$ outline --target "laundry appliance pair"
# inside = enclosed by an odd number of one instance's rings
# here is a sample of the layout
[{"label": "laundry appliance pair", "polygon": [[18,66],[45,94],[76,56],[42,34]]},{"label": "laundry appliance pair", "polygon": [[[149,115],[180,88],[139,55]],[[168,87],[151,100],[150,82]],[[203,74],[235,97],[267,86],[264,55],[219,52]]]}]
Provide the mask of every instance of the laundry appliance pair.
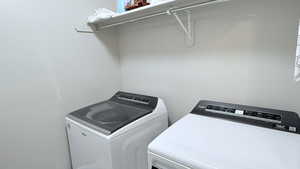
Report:
[{"label": "laundry appliance pair", "polygon": [[202,100],[194,108],[191,112],[167,129],[168,125],[168,116],[166,107],[162,99],[155,97],[122,92],[118,92],[111,99],[81,109],[69,114],[66,118],[66,126],[73,169],[300,169],[300,119],[297,113],[280,110]]}]

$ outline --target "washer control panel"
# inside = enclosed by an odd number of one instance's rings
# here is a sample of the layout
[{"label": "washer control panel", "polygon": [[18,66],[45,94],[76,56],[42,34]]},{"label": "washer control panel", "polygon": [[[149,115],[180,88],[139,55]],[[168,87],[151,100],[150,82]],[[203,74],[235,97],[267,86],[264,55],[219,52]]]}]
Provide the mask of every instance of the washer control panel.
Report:
[{"label": "washer control panel", "polygon": [[251,106],[235,104],[225,103],[204,100],[199,102],[197,106],[195,107],[191,113],[201,115],[230,120],[236,122],[244,123],[257,126],[278,130],[288,132],[300,134],[300,119],[297,113],[288,111],[279,110],[263,108]]},{"label": "washer control panel", "polygon": [[159,98],[155,97],[143,95],[136,94],[124,92],[119,91],[119,92],[114,95],[110,100],[111,101],[112,101],[124,104],[132,105],[148,109],[155,109],[157,105],[158,99]]}]

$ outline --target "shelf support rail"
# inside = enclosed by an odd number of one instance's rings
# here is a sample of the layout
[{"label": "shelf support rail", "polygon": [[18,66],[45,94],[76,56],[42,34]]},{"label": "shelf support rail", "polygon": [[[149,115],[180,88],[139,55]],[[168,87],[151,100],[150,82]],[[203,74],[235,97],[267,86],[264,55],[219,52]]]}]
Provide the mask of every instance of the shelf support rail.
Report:
[{"label": "shelf support rail", "polygon": [[227,2],[231,0],[208,0],[210,1],[203,2],[192,4],[182,7],[177,8],[172,10],[172,12],[182,11],[191,10],[191,9],[200,7],[207,6],[214,4],[215,4],[223,2]]},{"label": "shelf support rail", "polygon": [[76,28],[74,28],[76,32],[81,33],[85,33],[90,34],[97,33],[97,31],[81,30],[79,29],[75,27]]}]

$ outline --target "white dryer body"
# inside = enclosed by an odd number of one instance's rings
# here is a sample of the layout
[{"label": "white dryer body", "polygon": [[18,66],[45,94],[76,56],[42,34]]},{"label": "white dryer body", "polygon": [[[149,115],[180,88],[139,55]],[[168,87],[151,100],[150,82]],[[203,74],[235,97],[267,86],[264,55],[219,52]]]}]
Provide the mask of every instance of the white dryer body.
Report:
[{"label": "white dryer body", "polygon": [[[187,115],[171,126],[153,141],[149,146],[148,150],[149,164],[148,169],[300,169],[300,136],[299,132],[300,126],[300,120],[296,113],[259,108],[239,105],[226,104],[205,102],[212,105],[203,106],[201,103],[194,109],[192,113]],[[266,123],[266,127],[252,125],[250,123],[255,124],[257,121],[262,126]],[[241,121],[249,122],[249,124],[234,121],[236,118]],[[279,120],[271,120],[271,116],[275,118]],[[222,118],[230,118],[230,120],[225,120]],[[211,109],[218,109],[216,112]]]}]

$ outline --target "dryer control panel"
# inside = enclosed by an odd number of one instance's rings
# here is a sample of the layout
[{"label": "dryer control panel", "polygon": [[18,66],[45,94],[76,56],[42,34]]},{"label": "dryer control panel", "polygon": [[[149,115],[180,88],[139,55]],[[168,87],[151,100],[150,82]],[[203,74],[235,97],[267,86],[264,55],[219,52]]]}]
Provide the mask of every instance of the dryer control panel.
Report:
[{"label": "dryer control panel", "polygon": [[244,123],[257,126],[278,130],[293,133],[300,134],[300,119],[297,113],[288,111],[278,110],[251,106],[234,104],[217,102],[204,100],[199,102],[197,106],[195,107],[191,113],[201,115],[230,120],[236,122]]}]

